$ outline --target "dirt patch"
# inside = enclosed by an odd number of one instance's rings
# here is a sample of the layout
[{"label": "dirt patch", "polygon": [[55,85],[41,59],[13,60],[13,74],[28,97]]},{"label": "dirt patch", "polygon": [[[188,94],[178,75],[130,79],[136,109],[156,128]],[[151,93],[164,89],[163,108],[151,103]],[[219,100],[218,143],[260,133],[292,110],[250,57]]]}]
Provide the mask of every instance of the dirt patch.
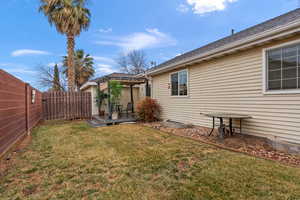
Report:
[{"label": "dirt patch", "polygon": [[0,177],[4,175],[5,173],[9,168],[14,166],[15,162],[15,157],[19,154],[23,153],[25,151],[27,146],[31,143],[32,137],[29,135],[30,136],[26,136],[19,142],[7,153],[0,159]]},{"label": "dirt patch", "polygon": [[292,155],[284,152],[280,152],[273,149],[268,143],[265,139],[247,135],[236,134],[232,137],[228,137],[221,141],[218,137],[216,130],[211,137],[207,137],[211,129],[203,127],[196,126],[185,128],[174,128],[174,126],[169,126],[168,123],[160,122],[156,122],[154,123],[147,123],[142,125],[177,135],[190,138],[217,146],[223,148],[234,151],[248,154],[254,156],[271,160],[278,161],[284,164],[289,165],[300,167],[300,156]]}]

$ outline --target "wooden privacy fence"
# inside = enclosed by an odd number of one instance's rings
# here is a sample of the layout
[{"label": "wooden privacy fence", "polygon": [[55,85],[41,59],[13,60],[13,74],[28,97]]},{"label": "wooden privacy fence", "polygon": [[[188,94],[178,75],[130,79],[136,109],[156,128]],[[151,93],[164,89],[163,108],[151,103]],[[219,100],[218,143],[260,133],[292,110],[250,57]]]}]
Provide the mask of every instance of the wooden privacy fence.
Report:
[{"label": "wooden privacy fence", "polygon": [[39,91],[4,71],[0,69],[0,157],[11,147],[17,142],[21,139],[42,119],[42,95]]},{"label": "wooden privacy fence", "polygon": [[92,117],[91,94],[83,92],[47,92],[43,94],[43,118],[46,120],[57,120],[62,119],[66,120],[81,119],[88,119]]},{"label": "wooden privacy fence", "polygon": [[64,119],[68,120],[77,119],[86,119],[92,117],[91,98],[91,93],[75,92],[58,92],[42,93],[34,88],[6,72],[0,69],[0,158],[15,144],[23,138],[37,123],[43,119],[49,120]]}]

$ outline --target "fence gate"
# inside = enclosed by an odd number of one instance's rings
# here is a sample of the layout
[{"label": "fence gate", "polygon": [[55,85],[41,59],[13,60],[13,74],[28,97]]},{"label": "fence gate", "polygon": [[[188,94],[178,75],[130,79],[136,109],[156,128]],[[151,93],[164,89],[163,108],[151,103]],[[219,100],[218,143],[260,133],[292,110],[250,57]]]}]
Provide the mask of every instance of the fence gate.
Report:
[{"label": "fence gate", "polygon": [[45,92],[47,93],[43,93],[43,118],[46,120],[56,120],[63,119],[67,120],[80,119],[88,119],[92,117],[91,95],[90,93],[80,92]]}]

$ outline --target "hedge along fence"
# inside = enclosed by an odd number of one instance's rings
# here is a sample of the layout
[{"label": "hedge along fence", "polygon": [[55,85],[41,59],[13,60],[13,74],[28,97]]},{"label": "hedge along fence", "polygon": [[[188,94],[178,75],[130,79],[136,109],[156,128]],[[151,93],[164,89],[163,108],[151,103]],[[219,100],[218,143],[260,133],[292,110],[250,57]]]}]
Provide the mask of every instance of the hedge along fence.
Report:
[{"label": "hedge along fence", "polygon": [[0,157],[4,155],[12,146],[23,138],[42,118],[42,93],[34,88],[11,75],[4,71],[0,69]]}]

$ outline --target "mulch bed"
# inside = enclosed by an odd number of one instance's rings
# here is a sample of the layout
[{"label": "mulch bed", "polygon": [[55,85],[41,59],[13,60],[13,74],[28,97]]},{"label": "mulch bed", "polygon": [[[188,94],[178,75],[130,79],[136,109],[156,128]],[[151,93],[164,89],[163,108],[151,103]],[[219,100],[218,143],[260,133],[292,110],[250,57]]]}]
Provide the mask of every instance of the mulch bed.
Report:
[{"label": "mulch bed", "polygon": [[236,134],[232,137],[225,138],[222,142],[217,136],[216,130],[211,137],[208,137],[208,133],[212,130],[204,127],[196,126],[182,127],[184,128],[174,127],[170,122],[156,122],[154,123],[148,123],[142,124],[148,127],[154,128],[164,132],[170,133],[179,136],[186,137],[219,147],[225,149],[246,154],[265,159],[277,161],[283,164],[300,167],[300,156],[288,154],[288,153],[276,151],[262,138],[246,135]]}]

